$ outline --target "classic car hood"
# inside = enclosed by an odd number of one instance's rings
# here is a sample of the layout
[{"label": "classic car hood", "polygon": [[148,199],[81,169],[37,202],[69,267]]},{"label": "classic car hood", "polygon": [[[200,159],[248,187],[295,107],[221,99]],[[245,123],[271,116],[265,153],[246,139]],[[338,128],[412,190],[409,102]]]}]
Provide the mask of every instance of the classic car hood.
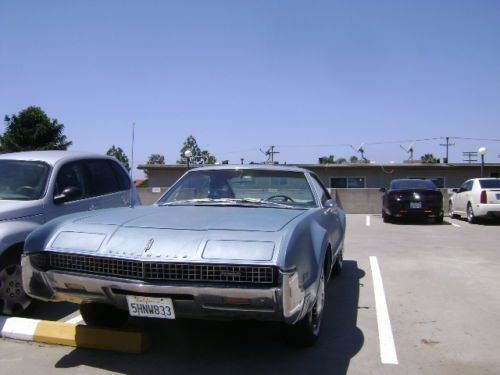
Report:
[{"label": "classic car hood", "polygon": [[159,259],[179,261],[190,260],[203,261],[209,259],[213,261],[270,261],[275,258],[282,235],[278,232],[291,221],[305,212],[304,210],[257,207],[191,206],[173,206],[163,207],[149,206],[151,207],[114,209],[76,215],[70,220],[64,221],[49,241],[48,249],[55,251],[93,253],[97,255],[128,258]]},{"label": "classic car hood", "polygon": [[0,200],[0,221],[7,220],[12,220],[28,216],[34,216],[42,212],[42,208],[41,204],[37,201],[24,201],[4,200]]},{"label": "classic car hood", "polygon": [[112,210],[107,210],[95,215],[78,220],[78,224],[93,224],[116,225],[129,228],[147,228],[202,231],[211,230],[248,231],[276,232],[281,229],[292,220],[303,213],[303,210],[287,209],[281,209],[260,207],[194,206],[167,206],[161,207],[152,206],[143,208]]}]

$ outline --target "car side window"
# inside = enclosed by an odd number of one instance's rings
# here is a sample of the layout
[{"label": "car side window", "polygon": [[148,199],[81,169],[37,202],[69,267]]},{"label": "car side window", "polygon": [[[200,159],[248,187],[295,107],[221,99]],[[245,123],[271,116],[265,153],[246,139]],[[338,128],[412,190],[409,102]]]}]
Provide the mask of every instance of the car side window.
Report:
[{"label": "car side window", "polygon": [[467,183],[466,181],[465,187],[465,191],[470,191],[472,190],[473,182],[474,181],[468,181]]},{"label": "car side window", "polygon": [[111,166],[114,172],[118,183],[118,187],[120,191],[129,190],[131,185],[130,179],[128,175],[125,171],[117,162],[110,160],[108,160],[108,162]]},{"label": "car side window", "polygon": [[99,196],[120,191],[119,184],[115,172],[107,160],[102,160],[97,159],[93,160],[86,160],[85,162],[87,169],[89,180],[89,196]]},{"label": "car side window", "polygon": [[330,199],[331,199],[330,195],[319,179],[316,175],[311,175],[314,188],[318,193],[321,201],[321,204],[324,206],[326,202]]},{"label": "car side window", "polygon": [[59,169],[56,179],[55,183],[54,196],[60,195],[64,190],[70,187],[78,188],[81,192],[81,195],[71,200],[77,200],[82,198],[86,195],[87,191],[85,180],[85,172],[84,165],[79,161],[76,162],[71,162],[64,165]]}]

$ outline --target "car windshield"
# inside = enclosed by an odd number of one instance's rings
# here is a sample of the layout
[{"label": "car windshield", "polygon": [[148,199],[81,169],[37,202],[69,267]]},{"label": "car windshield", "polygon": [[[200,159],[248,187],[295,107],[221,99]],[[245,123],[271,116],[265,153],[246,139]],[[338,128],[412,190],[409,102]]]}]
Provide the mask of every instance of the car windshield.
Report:
[{"label": "car windshield", "polygon": [[395,180],[391,182],[390,190],[413,189],[420,189],[433,190],[437,189],[436,185],[432,181],[428,180],[418,179],[410,179],[406,180]]},{"label": "car windshield", "polygon": [[205,170],[201,169],[190,172],[178,181],[159,201],[158,205],[185,204],[221,204],[262,205],[285,208],[305,208],[316,207],[316,203],[307,179],[304,173],[288,171],[241,169]]},{"label": "car windshield", "polygon": [[42,162],[13,160],[0,160],[0,200],[36,200],[41,198],[44,192],[49,172],[49,166]]},{"label": "car windshield", "polygon": [[497,179],[493,180],[479,180],[481,188],[483,189],[500,188],[500,179]]}]

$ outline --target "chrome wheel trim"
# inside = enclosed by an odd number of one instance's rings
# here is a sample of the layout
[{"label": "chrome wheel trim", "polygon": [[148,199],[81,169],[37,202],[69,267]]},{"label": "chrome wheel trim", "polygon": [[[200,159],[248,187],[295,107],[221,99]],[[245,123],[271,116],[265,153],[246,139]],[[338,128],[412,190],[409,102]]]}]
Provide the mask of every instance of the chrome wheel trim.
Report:
[{"label": "chrome wheel trim", "polygon": [[324,274],[322,271],[320,278],[320,284],[318,290],[316,301],[311,311],[310,316],[310,320],[312,332],[315,336],[318,336],[321,324],[321,320],[325,302],[325,283]]},{"label": "chrome wheel trim", "polygon": [[474,215],[473,210],[471,205],[469,204],[467,207],[467,218],[469,222],[472,222],[474,219]]},{"label": "chrome wheel trim", "polygon": [[19,264],[12,264],[0,269],[0,313],[10,315],[24,311],[31,303],[31,299],[26,294],[22,286],[21,265]]}]

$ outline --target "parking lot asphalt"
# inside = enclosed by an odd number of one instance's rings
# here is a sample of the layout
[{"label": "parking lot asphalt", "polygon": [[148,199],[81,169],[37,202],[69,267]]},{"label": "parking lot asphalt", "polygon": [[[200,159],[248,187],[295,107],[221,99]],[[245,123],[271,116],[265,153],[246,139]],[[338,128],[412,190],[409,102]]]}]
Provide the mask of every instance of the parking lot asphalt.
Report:
[{"label": "parking lot asphalt", "polygon": [[[348,215],[348,227],[343,275],[330,281],[327,291],[327,302],[320,341],[315,347],[308,349],[291,348],[283,343],[279,327],[273,323],[194,321],[190,320],[160,321],[135,320],[133,326],[150,333],[154,344],[146,354],[134,355],[31,343],[0,339],[0,374],[26,373],[35,374],[61,373],[96,374],[110,373],[143,374],[167,373],[176,374],[212,373],[225,374],[285,373],[292,374],[316,373],[323,374],[500,374],[499,338],[500,326],[500,226],[498,222],[473,225],[463,221],[446,218],[443,224],[408,222],[384,224],[380,216]],[[60,320],[79,319],[74,305],[36,303],[28,316],[39,319]],[[383,285],[374,283],[374,258],[378,267]],[[384,363],[383,354],[391,351],[392,343],[395,356],[391,363]],[[389,327],[383,322],[384,307],[388,312]],[[380,295],[386,296],[382,306]]]}]

